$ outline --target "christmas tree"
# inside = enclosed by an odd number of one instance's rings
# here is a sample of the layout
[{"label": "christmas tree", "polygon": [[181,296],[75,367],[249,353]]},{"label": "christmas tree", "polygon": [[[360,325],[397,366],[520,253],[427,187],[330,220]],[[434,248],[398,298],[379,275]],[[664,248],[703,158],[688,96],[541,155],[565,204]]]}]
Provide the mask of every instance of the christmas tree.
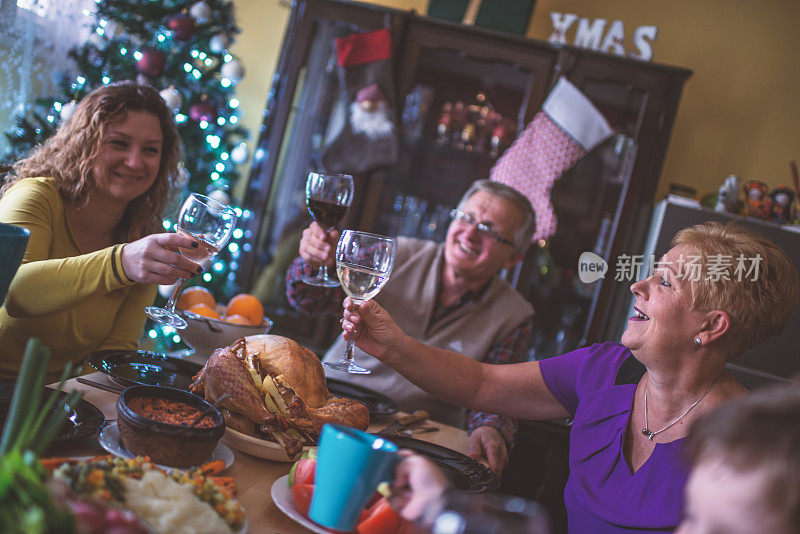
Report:
[{"label": "christmas tree", "polygon": [[[75,62],[74,68],[58,75],[59,94],[38,98],[12,131],[5,133],[12,148],[2,159],[7,165],[25,156],[30,149],[54,133],[60,123],[71,115],[78,101],[96,87],[116,81],[132,79],[159,89],[166,102],[174,111],[179,132],[183,141],[184,167],[188,175],[187,191],[178,196],[181,201],[188,191],[205,194],[231,205],[227,192],[238,176],[237,165],[247,161],[246,130],[240,126],[237,114],[239,102],[234,95],[235,84],[244,76],[240,62],[227,51],[239,29],[235,23],[232,3],[224,0],[96,0],[96,26],[90,40],[70,50],[69,55]],[[235,274],[241,246],[242,232],[237,229],[227,248],[215,256],[210,267],[197,282],[210,289],[219,301],[225,301],[238,291]],[[146,331],[158,350],[176,349],[180,342],[179,333],[169,327],[149,324]],[[164,220],[164,230],[172,230],[175,212]],[[249,212],[236,209],[240,217],[249,218]]]}]

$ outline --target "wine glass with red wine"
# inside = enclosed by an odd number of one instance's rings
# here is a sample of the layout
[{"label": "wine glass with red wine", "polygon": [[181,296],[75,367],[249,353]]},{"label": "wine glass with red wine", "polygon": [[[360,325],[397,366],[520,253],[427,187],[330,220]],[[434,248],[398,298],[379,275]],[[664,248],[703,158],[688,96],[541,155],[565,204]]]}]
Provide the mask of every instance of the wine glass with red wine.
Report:
[{"label": "wine glass with red wine", "polygon": [[[342,221],[352,201],[354,191],[353,176],[346,174],[313,171],[309,173],[306,185],[306,199],[309,212],[317,223],[326,233],[331,231]],[[336,287],[340,285],[338,281],[328,276],[327,266],[322,264],[316,276],[308,276],[303,278],[303,282],[311,285],[323,287]]]},{"label": "wine glass with red wine", "polygon": [[[176,225],[176,233],[195,239],[200,245],[196,248],[180,248],[178,252],[193,261],[197,262],[212,258],[229,240],[235,228],[237,217],[235,210],[216,200],[200,194],[192,193],[183,204]],[[176,303],[182,289],[183,279],[179,279],[168,302],[164,308],[153,306],[145,308],[145,314],[154,321],[160,324],[180,329],[186,328],[187,322],[175,312]]]}]

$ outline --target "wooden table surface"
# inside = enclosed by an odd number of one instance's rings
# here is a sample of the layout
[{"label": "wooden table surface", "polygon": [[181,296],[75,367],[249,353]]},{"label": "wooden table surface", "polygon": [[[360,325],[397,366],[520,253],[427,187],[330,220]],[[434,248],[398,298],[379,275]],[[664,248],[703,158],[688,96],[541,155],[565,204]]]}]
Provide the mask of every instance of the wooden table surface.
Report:
[{"label": "wooden table surface", "polygon": [[[271,500],[270,491],[275,480],[288,473],[292,464],[266,460],[233,450],[235,458],[234,464],[220,475],[225,476],[233,476],[238,489],[238,499],[245,509],[250,533],[306,533],[311,532],[281,512]],[[429,421],[424,425],[439,427],[438,431],[413,436],[466,454],[468,440],[467,433],[463,430]],[[83,391],[83,398],[100,409],[108,420],[117,417],[115,403],[118,395],[97,388],[79,383],[72,379],[67,382],[63,389],[69,391],[76,389]],[[96,435],[51,451],[47,455],[58,456],[81,456],[107,453],[99,446]],[[402,414],[374,418],[367,431],[375,432],[383,428]],[[84,377],[94,381],[111,385],[116,385],[103,373],[94,373]]]}]

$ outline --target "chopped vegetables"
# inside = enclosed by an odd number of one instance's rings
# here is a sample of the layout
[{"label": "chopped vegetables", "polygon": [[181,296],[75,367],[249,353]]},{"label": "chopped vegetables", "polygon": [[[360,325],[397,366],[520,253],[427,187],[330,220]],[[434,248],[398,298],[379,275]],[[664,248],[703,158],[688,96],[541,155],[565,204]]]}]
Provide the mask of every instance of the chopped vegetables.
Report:
[{"label": "chopped vegetables", "polygon": [[[64,481],[77,492],[104,500],[112,500],[122,504],[126,503],[124,478],[141,479],[148,471],[159,471],[145,456],[132,459],[125,459],[113,457],[106,457],[94,462],[80,462],[76,464],[64,464],[55,471],[54,476]],[[244,512],[238,502],[232,498],[236,491],[232,477],[219,477],[218,481],[204,475],[201,467],[190,472],[182,472],[174,469],[165,475],[180,484],[190,486],[195,496],[201,501],[206,503],[234,530],[238,529],[244,522]],[[220,466],[209,466],[212,471]]]},{"label": "chopped vegetables", "polygon": [[200,475],[207,476],[213,476],[218,474],[226,468],[226,463],[222,460],[215,460],[202,465],[196,469]]}]

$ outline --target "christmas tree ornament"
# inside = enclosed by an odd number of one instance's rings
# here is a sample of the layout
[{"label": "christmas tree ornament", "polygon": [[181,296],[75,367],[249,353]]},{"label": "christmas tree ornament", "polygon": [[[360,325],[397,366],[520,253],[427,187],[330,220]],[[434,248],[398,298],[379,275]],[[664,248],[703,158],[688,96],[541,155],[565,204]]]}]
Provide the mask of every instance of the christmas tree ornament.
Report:
[{"label": "christmas tree ornament", "polygon": [[213,52],[218,54],[223,52],[229,47],[231,43],[231,39],[224,33],[220,33],[215,35],[210,38],[209,43],[209,49]]},{"label": "christmas tree ornament", "polygon": [[160,94],[169,108],[174,112],[178,112],[183,104],[183,98],[180,92],[176,90],[174,86],[169,86],[168,88],[161,90],[159,94]]},{"label": "christmas tree ornament", "polygon": [[95,47],[99,49],[105,48],[106,42],[105,37],[100,35],[95,32],[91,32],[87,38],[87,44]]},{"label": "christmas tree ornament", "polygon": [[215,189],[208,193],[208,197],[230,206],[231,199],[227,192],[221,189]]},{"label": "christmas tree ornament", "polygon": [[248,160],[249,155],[246,143],[241,143],[232,150],[230,154],[231,159],[235,164],[239,165],[244,163]]},{"label": "christmas tree ornament", "polygon": [[238,59],[233,58],[231,61],[224,63],[220,69],[220,73],[223,78],[226,78],[236,85],[244,76],[244,69]]},{"label": "christmas tree ornament", "polygon": [[86,54],[87,59],[93,67],[98,68],[102,66],[104,59],[102,54],[98,47],[92,46],[87,46]]},{"label": "christmas tree ornament", "polygon": [[142,51],[142,56],[136,63],[136,67],[137,71],[148,76],[155,77],[160,76],[164,72],[167,62],[167,58],[165,54],[159,50],[151,48]]},{"label": "christmas tree ornament", "polygon": [[122,36],[124,32],[124,30],[117,22],[113,21],[108,21],[104,27],[104,35],[108,41],[112,41]]},{"label": "christmas tree ornament", "polygon": [[76,101],[72,101],[62,105],[60,112],[60,117],[62,122],[66,122],[74,113],[77,106]]},{"label": "christmas tree ornament", "polygon": [[580,90],[562,76],[548,96],[542,107],[520,136],[502,156],[490,171],[490,178],[515,188],[530,199],[536,215],[536,228],[533,241],[548,240],[556,233],[557,220],[551,201],[551,190],[557,179],[587,153],[613,134],[613,130],[604,116]]},{"label": "christmas tree ornament", "polygon": [[183,14],[179,14],[173,16],[168,19],[166,26],[169,30],[173,32],[175,39],[182,41],[189,41],[195,34],[195,22],[190,16]]},{"label": "christmas tree ornament", "polygon": [[194,4],[189,10],[189,15],[199,24],[204,24],[209,21],[211,14],[211,10],[209,6],[204,2],[201,1]]},{"label": "christmas tree ornament", "polygon": [[392,36],[389,28],[376,31],[349,35],[335,40],[339,78],[339,94],[331,115],[328,131],[320,158],[323,169],[330,172],[360,173],[393,163],[397,160],[397,135],[394,117],[392,46]]},{"label": "christmas tree ornament", "polygon": [[191,119],[197,122],[203,121],[212,122],[216,120],[217,116],[217,107],[206,100],[202,100],[193,104],[192,104],[189,110],[189,115]]}]

